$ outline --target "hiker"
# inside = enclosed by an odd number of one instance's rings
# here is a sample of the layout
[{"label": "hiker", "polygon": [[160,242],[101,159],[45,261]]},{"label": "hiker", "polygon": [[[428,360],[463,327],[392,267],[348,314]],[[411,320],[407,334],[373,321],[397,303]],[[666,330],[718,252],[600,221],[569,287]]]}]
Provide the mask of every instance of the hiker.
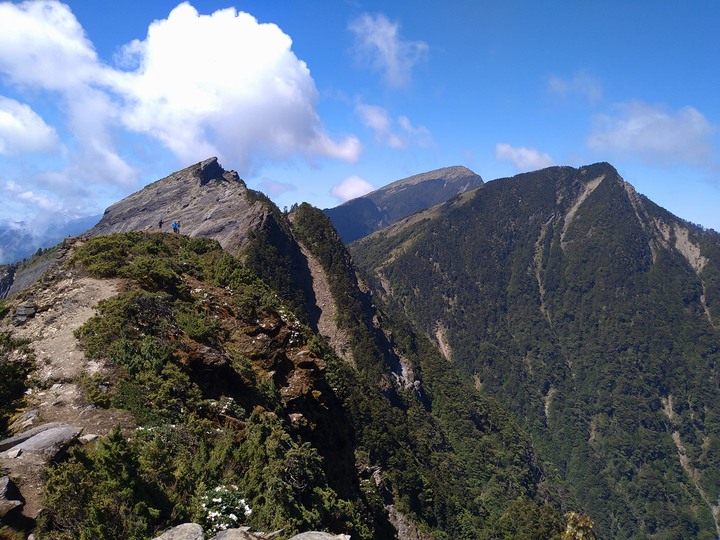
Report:
[{"label": "hiker", "polygon": [[174,233],[178,233],[178,224],[177,222],[173,222],[172,224],[172,228]]},{"label": "hiker", "polygon": [[180,233],[180,223],[179,221],[175,224],[177,225],[177,229],[176,232],[179,233]]},{"label": "hiker", "polygon": [[163,221],[161,218],[158,223],[159,229],[162,229]]}]

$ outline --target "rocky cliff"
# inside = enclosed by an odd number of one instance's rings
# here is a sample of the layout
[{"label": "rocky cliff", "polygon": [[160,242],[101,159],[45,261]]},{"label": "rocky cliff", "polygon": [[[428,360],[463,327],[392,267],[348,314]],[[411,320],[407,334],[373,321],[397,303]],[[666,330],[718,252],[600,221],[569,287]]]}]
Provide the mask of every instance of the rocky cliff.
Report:
[{"label": "rocky cliff", "polygon": [[98,224],[87,232],[88,237],[128,231],[144,231],[173,232],[172,222],[180,223],[179,232],[187,236],[212,238],[220,242],[223,247],[231,252],[237,252],[244,245],[248,234],[262,218],[265,208],[258,200],[234,171],[224,171],[217,159],[213,157],[163,178],[109,207]]}]

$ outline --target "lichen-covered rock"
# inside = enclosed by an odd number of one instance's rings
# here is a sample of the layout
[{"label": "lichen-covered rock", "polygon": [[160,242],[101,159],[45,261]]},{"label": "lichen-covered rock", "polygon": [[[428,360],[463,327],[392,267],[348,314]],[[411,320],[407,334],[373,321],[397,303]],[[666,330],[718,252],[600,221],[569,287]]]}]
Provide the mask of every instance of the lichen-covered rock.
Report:
[{"label": "lichen-covered rock", "polygon": [[257,540],[260,538],[266,538],[264,535],[260,536],[254,534],[250,532],[248,527],[238,528],[228,529],[220,532],[210,540]]}]

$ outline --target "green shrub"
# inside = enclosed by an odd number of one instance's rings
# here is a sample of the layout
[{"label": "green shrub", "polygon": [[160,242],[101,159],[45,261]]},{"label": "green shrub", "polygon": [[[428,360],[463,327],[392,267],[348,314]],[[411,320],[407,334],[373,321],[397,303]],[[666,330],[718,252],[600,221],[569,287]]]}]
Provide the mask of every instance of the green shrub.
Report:
[{"label": "green shrub", "polygon": [[87,453],[81,450],[75,450],[69,460],[49,470],[45,491],[45,504],[48,516],[40,526],[42,538],[59,538],[68,537],[86,540],[102,538],[108,540],[135,539],[139,540],[153,537],[164,503],[162,496],[154,491],[141,477],[138,456],[120,431],[116,429],[105,439],[101,441],[94,453]]},{"label": "green shrub", "polygon": [[214,342],[218,337],[221,330],[221,327],[218,321],[203,313],[200,313],[186,307],[184,307],[176,311],[175,320],[182,331],[186,333],[191,339],[206,343]]},{"label": "green shrub", "polygon": [[129,411],[133,416],[138,426],[157,426],[162,424],[163,418],[153,408],[149,406],[151,402],[148,392],[143,386],[131,380],[123,380],[118,383],[117,387],[112,399],[112,406]]},{"label": "green shrub", "polygon": [[125,368],[132,374],[147,370],[158,372],[172,357],[172,349],[168,346],[162,343],[159,338],[151,335],[145,335],[138,341],[122,338],[112,343],[107,349],[109,358],[116,364]]},{"label": "green shrub", "polygon": [[109,390],[109,384],[100,374],[91,375],[84,373],[81,377],[81,381],[80,382],[86,396],[89,400],[93,404],[103,408],[108,408],[111,404],[112,399]]},{"label": "green shrub", "polygon": [[143,289],[150,291],[163,291],[175,297],[183,296],[187,296],[188,290],[180,274],[174,269],[172,264],[168,260],[150,255],[141,255],[134,258],[122,271],[122,275],[130,278],[137,282]]},{"label": "green shrub", "polygon": [[27,346],[29,341],[14,339],[9,332],[1,332],[0,337],[0,433],[7,429],[7,420],[15,409],[17,404],[24,394],[26,387],[26,380],[30,367],[27,361],[21,362],[14,360],[10,360],[10,353],[19,350],[25,353],[29,352]]},{"label": "green shrub", "polygon": [[115,277],[122,268],[126,265],[131,249],[142,237],[141,233],[119,233],[106,236],[102,236],[91,239],[74,254],[70,264],[82,264],[90,273],[99,277]]},{"label": "green shrub", "polygon": [[130,290],[109,299],[101,301],[98,305],[98,314],[90,319],[76,331],[75,335],[80,339],[85,349],[86,355],[91,358],[107,358],[113,349],[112,344],[123,339],[134,341],[141,340],[145,333],[157,333],[166,325],[171,313],[169,298],[163,294],[152,294],[142,291]]}]

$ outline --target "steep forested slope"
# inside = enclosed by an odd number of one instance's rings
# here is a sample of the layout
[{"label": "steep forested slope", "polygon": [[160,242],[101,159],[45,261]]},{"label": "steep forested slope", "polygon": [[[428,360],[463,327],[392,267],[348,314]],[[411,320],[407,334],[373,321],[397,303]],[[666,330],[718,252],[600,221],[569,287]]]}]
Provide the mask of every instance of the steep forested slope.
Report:
[{"label": "steep forested slope", "polygon": [[[364,400],[359,397],[350,405],[356,418],[364,418],[369,423],[358,428],[359,442],[370,451],[370,461],[393,470],[391,475],[400,491],[399,507],[437,528],[434,533],[455,538],[475,537],[482,532],[511,537],[523,532],[541,531],[550,536],[560,529],[558,509],[576,507],[546,475],[530,441],[496,402],[482,397],[448,365],[424,336],[416,334],[401,315],[389,320],[373,303],[371,296],[358,281],[350,257],[328,218],[319,210],[303,203],[290,217],[293,237],[309,256],[317,259],[326,275],[336,305],[335,323],[347,336],[347,349],[356,374],[372,397]],[[259,243],[244,253],[247,261],[292,265],[295,258],[278,256],[268,260],[255,256]],[[415,450],[409,453],[398,442],[407,438]],[[255,268],[262,276],[264,271],[261,264]],[[269,249],[277,255],[288,251]]]},{"label": "steep forested slope", "polygon": [[719,235],[680,220],[638,194],[606,163],[577,169],[558,167],[491,182],[478,189],[379,232],[351,246],[354,256],[384,300],[413,319],[419,329],[434,339],[451,363],[462,369],[481,391],[500,400],[533,435],[543,457],[551,461],[607,538],[717,537],[720,435],[718,379],[720,374]]}]

